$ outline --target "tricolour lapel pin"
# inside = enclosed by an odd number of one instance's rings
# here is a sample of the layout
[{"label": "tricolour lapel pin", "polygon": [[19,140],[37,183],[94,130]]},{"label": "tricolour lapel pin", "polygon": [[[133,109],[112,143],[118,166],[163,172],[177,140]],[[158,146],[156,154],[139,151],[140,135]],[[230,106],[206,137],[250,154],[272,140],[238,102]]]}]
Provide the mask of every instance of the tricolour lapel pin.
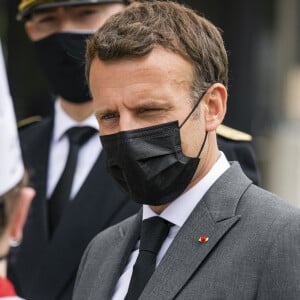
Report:
[{"label": "tricolour lapel pin", "polygon": [[201,237],[197,240],[201,243],[205,243],[210,239],[205,235],[204,235],[200,236]]}]

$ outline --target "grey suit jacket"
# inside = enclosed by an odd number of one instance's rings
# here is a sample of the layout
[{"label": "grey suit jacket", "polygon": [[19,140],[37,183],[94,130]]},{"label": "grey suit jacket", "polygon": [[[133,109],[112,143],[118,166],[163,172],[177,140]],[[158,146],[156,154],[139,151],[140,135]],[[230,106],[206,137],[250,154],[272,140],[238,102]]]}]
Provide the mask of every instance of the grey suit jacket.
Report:
[{"label": "grey suit jacket", "polygon": [[[220,177],[201,200],[179,232],[146,286],[140,298],[144,300],[175,299],[229,299],[240,300],[248,299],[293,300],[300,299],[300,211],[296,208],[290,206],[276,196],[252,184],[250,180],[245,176],[237,163],[233,163],[231,167]],[[89,245],[82,259],[74,289],[73,300],[80,300],[111,299],[116,283],[124,268],[131,252],[137,242],[141,220],[140,213],[99,234]],[[210,238],[206,243],[201,243],[197,240],[202,234]]]}]

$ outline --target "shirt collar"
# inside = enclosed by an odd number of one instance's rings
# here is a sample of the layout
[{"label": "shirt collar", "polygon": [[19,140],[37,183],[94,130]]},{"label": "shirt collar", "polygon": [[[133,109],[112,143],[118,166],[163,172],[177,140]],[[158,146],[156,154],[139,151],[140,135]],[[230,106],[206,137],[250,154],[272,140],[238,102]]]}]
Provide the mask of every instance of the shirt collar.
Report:
[{"label": "shirt collar", "polygon": [[95,128],[98,132],[98,124],[96,119],[94,115],[92,115],[87,118],[81,122],[78,122],[73,119],[62,109],[61,104],[59,100],[56,100],[54,110],[55,110],[54,115],[54,123],[53,140],[56,141],[60,140],[67,130],[75,126],[89,126]]},{"label": "shirt collar", "polygon": [[[230,166],[228,161],[223,152],[220,151],[221,155],[213,166],[207,174],[195,185],[189,190],[181,195],[166,208],[159,216],[180,227],[183,225],[195,207],[205,194],[208,190],[214,183]],[[143,205],[143,220],[158,215],[147,205]]]}]

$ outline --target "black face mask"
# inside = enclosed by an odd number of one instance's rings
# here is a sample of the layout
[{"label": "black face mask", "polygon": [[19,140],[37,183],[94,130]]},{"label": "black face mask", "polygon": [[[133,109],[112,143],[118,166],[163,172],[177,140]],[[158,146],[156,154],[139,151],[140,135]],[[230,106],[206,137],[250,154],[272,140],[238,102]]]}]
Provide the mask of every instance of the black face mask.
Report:
[{"label": "black face mask", "polygon": [[138,203],[156,206],[166,204],[174,200],[183,193],[193,177],[200,161],[199,157],[202,151],[207,137],[207,132],[197,157],[194,158],[185,156],[182,152],[180,134],[180,129],[185,123],[194,111],[200,102],[203,95],[180,127],[177,121],[139,129],[120,132],[115,134],[100,136],[103,147],[106,154],[108,171],[121,187],[132,199]]},{"label": "black face mask", "polygon": [[66,100],[75,103],[83,103],[91,100],[91,98],[85,76],[85,63],[86,41],[91,34],[79,33],[56,33],[34,43],[41,66],[50,83],[53,92],[57,95],[61,96]]}]

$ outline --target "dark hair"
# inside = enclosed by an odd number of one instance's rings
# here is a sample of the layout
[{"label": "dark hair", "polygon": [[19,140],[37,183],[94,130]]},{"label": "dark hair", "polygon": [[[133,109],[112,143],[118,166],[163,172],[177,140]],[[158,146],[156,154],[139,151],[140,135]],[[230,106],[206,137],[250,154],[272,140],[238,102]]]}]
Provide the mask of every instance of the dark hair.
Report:
[{"label": "dark hair", "polygon": [[129,57],[131,58],[144,56],[148,54],[156,47],[162,47],[170,50],[182,56],[190,61],[194,67],[195,78],[192,88],[195,97],[197,97],[212,84],[218,82],[224,84],[227,88],[228,80],[228,60],[222,37],[218,29],[208,20],[198,15],[191,9],[177,3],[166,1],[155,1],[151,2],[134,3],[124,10],[109,18],[106,22],[93,36],[87,43],[86,66],[86,75],[88,79],[92,60],[97,57],[103,61],[114,60]]},{"label": "dark hair", "polygon": [[28,176],[26,172],[23,177],[19,183],[14,187],[4,194],[4,195],[0,196],[0,238],[9,222],[13,212],[19,200],[20,192],[21,188],[22,188],[27,185],[28,180]]}]

